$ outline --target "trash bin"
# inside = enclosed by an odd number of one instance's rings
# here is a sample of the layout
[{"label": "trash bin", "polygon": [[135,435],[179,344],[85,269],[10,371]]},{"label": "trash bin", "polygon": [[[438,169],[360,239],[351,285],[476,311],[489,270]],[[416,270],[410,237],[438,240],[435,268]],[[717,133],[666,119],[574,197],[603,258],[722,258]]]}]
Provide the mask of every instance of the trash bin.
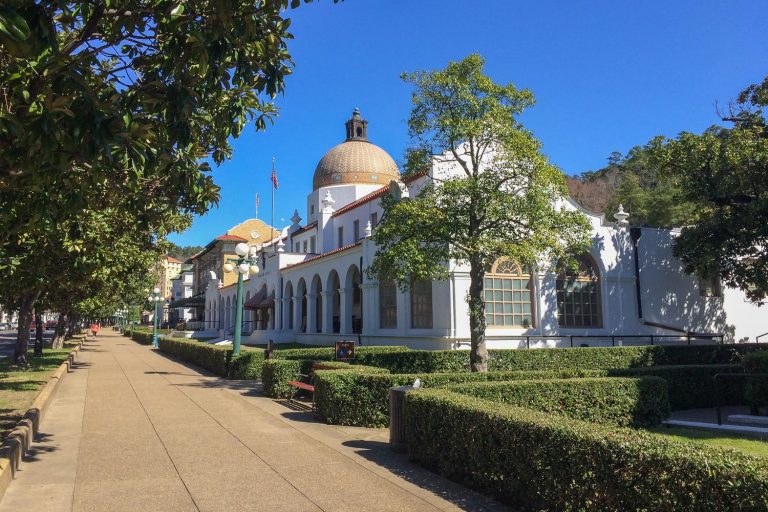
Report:
[{"label": "trash bin", "polygon": [[406,452],[405,425],[405,415],[406,393],[417,388],[407,385],[405,386],[399,386],[390,388],[389,397],[390,409],[390,420],[389,424],[390,436],[390,448],[395,452]]}]

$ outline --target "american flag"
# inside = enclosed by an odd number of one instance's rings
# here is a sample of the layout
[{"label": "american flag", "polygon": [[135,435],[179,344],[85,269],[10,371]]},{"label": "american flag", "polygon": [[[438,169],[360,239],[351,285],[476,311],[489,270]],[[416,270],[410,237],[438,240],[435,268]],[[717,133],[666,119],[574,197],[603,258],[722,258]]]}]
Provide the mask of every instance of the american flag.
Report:
[{"label": "american flag", "polygon": [[277,189],[278,189],[278,181],[276,173],[276,171],[273,166],[271,176],[271,180],[274,188]]}]

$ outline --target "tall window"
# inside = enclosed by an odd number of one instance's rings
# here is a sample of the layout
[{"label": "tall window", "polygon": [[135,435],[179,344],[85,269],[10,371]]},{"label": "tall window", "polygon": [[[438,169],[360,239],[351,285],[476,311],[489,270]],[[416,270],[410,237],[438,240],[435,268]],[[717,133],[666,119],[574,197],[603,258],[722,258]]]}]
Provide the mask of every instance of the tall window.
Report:
[{"label": "tall window", "polygon": [[303,243],[303,252],[306,254],[308,251],[308,242],[306,239]]},{"label": "tall window", "polygon": [[373,212],[370,216],[370,222],[372,231],[373,229],[374,231],[378,222],[378,214],[377,212]]},{"label": "tall window", "polygon": [[556,287],[557,293],[558,321],[560,327],[602,327],[600,293],[599,272],[591,257],[585,255],[578,258],[578,269],[568,268],[561,269],[557,279]]},{"label": "tall window", "polygon": [[316,238],[315,236],[311,236],[310,239],[310,253],[316,253]]},{"label": "tall window", "polygon": [[411,328],[432,328],[433,324],[432,313],[432,284],[431,280],[420,280],[412,282],[410,291],[411,311]]},{"label": "tall window", "polygon": [[355,220],[353,223],[353,243],[356,243],[359,239],[360,238],[359,233],[359,220]]},{"label": "tall window", "polygon": [[397,289],[394,280],[384,280],[379,282],[379,318],[380,328],[385,329],[397,328]]},{"label": "tall window", "polygon": [[343,235],[343,226],[340,226],[338,229],[338,248],[339,248],[343,247],[344,243],[343,245],[344,238]]},{"label": "tall window", "polygon": [[722,295],[721,287],[720,282],[718,278],[714,278],[708,279],[700,278],[698,279],[699,291],[699,295],[703,297],[721,297]]},{"label": "tall window", "polygon": [[507,258],[501,258],[495,262],[487,273],[484,282],[485,312],[487,326],[496,328],[511,327],[517,327],[528,328],[533,326],[532,281],[529,273],[523,271],[517,263]]}]

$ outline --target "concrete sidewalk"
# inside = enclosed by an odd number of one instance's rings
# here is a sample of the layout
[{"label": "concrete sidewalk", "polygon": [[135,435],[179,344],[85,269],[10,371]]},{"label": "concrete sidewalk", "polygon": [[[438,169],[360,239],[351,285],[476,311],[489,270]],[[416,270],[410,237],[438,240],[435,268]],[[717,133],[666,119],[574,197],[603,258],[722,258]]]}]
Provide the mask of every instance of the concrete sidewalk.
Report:
[{"label": "concrete sidewalk", "polygon": [[38,440],[0,504],[0,512],[29,510],[42,511],[189,511],[385,511],[506,510],[503,506],[412,464],[387,449],[388,430],[329,426],[316,422],[308,413],[294,411],[262,395],[250,384],[231,382],[208,376],[107,330],[83,347],[74,370],[65,378],[42,424]]}]

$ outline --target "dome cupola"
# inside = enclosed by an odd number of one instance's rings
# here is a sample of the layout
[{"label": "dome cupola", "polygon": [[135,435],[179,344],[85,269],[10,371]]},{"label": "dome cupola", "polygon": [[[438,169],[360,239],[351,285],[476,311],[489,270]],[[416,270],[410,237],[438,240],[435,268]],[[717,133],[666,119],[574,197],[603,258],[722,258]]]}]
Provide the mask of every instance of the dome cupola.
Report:
[{"label": "dome cupola", "polygon": [[397,180],[401,177],[397,166],[389,154],[381,148],[368,141],[367,134],[368,122],[362,118],[357,107],[351,117],[345,124],[346,130],[346,141],[334,147],[325,154],[316,167],[313,178],[313,190],[326,186],[348,184],[377,184],[383,186],[388,184],[392,179]]}]

